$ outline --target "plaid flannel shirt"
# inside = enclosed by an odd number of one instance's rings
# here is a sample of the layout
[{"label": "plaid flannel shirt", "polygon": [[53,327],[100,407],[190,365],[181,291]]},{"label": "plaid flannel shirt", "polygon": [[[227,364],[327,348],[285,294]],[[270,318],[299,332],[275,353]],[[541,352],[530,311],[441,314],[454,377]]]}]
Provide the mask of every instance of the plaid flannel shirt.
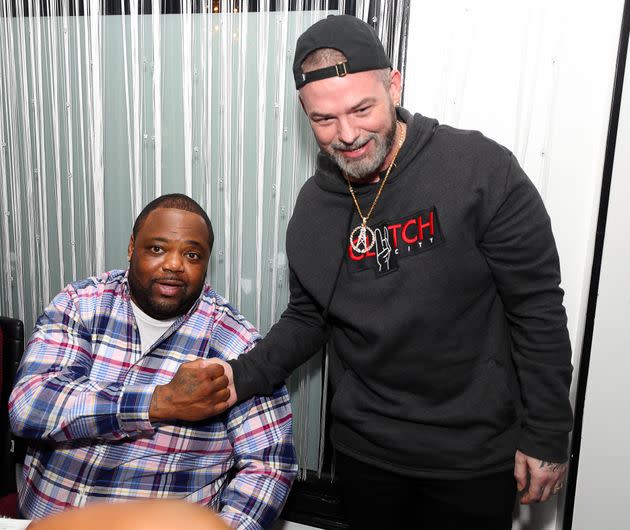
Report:
[{"label": "plaid flannel shirt", "polygon": [[28,518],[40,518],[72,506],[81,506],[97,500],[119,501],[136,498],[176,498],[211,506],[233,527],[252,529],[270,526],[279,514],[296,473],[296,462],[292,436],[290,403],[284,386],[269,397],[256,397],[239,404],[221,416],[201,422],[173,421],[153,424],[149,419],[149,407],[155,386],[170,382],[181,364],[199,358],[232,359],[249,350],[259,337],[254,328],[207,285],[189,313],[182,315],[144,355],[131,306],[126,271],[113,271],[69,285],[54,299],[38,320],[20,366],[9,404],[12,429],[15,434],[32,440],[24,467],[24,482],[19,493],[21,512]]}]

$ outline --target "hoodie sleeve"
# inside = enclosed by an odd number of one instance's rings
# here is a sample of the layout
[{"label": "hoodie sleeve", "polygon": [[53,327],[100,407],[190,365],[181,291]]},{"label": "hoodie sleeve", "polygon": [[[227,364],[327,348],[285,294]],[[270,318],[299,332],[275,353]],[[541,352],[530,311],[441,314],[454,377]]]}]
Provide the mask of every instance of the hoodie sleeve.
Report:
[{"label": "hoodie sleeve", "polygon": [[239,402],[254,395],[269,395],[297,368],[322,348],[328,337],[328,330],[320,308],[303,288],[293,270],[290,270],[290,300],[287,308],[265,337],[249,353],[229,362],[233,370],[235,387]]},{"label": "hoodie sleeve", "polygon": [[572,427],[572,412],[568,395],[572,372],[570,344],[560,279],[559,259],[548,214],[535,187],[511,155],[502,193],[498,196],[496,209],[482,236],[481,245],[503,303],[512,338],[512,354],[520,385],[521,398],[524,409],[522,432],[518,447],[526,455],[547,461],[564,462],[567,457],[568,434]]}]

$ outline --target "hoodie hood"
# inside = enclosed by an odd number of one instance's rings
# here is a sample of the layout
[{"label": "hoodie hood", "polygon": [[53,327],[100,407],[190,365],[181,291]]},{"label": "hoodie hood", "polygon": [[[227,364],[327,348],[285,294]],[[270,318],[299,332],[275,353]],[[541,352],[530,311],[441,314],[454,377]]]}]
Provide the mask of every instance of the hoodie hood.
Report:
[{"label": "hoodie hood", "polygon": [[[418,154],[431,140],[438,125],[438,121],[418,114],[413,115],[403,107],[397,107],[397,118],[407,125],[406,137],[398,155],[395,168],[389,179],[394,179],[396,175],[402,173]],[[349,195],[348,185],[336,163],[327,155],[320,151],[318,155],[316,171],[314,176],[315,184],[325,191]],[[370,192],[371,185],[360,185],[353,186],[357,195]]]}]

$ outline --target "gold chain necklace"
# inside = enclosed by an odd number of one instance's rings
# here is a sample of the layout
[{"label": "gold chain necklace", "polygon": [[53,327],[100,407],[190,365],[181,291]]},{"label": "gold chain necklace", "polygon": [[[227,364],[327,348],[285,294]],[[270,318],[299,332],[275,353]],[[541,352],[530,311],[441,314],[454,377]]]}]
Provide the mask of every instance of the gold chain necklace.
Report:
[{"label": "gold chain necklace", "polygon": [[377,194],[366,216],[364,216],[358,202],[353,188],[348,176],[344,173],[352,197],[359,216],[363,219],[361,225],[355,227],[352,231],[349,238],[352,249],[359,254],[365,254],[371,250],[375,243],[375,234],[373,230],[367,226],[367,222],[371,215],[380,197],[382,191],[393,167],[401,147],[404,141],[404,126],[399,134],[399,139],[397,149],[378,190]]}]

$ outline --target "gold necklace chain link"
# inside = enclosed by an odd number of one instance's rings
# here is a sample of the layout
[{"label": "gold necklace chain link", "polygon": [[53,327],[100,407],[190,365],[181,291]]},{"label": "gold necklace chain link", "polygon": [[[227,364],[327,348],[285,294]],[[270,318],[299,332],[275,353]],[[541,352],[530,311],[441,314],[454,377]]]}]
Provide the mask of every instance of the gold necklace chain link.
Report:
[{"label": "gold necklace chain link", "polygon": [[377,194],[366,216],[364,216],[360,207],[353,188],[348,176],[344,173],[345,178],[346,178],[351,195],[358,213],[362,220],[362,227],[367,227],[367,222],[371,215],[379,199],[387,180],[394,165],[405,138],[404,131],[404,125],[399,134],[399,139],[397,149],[391,162],[388,167],[382,182],[377,192]]}]

